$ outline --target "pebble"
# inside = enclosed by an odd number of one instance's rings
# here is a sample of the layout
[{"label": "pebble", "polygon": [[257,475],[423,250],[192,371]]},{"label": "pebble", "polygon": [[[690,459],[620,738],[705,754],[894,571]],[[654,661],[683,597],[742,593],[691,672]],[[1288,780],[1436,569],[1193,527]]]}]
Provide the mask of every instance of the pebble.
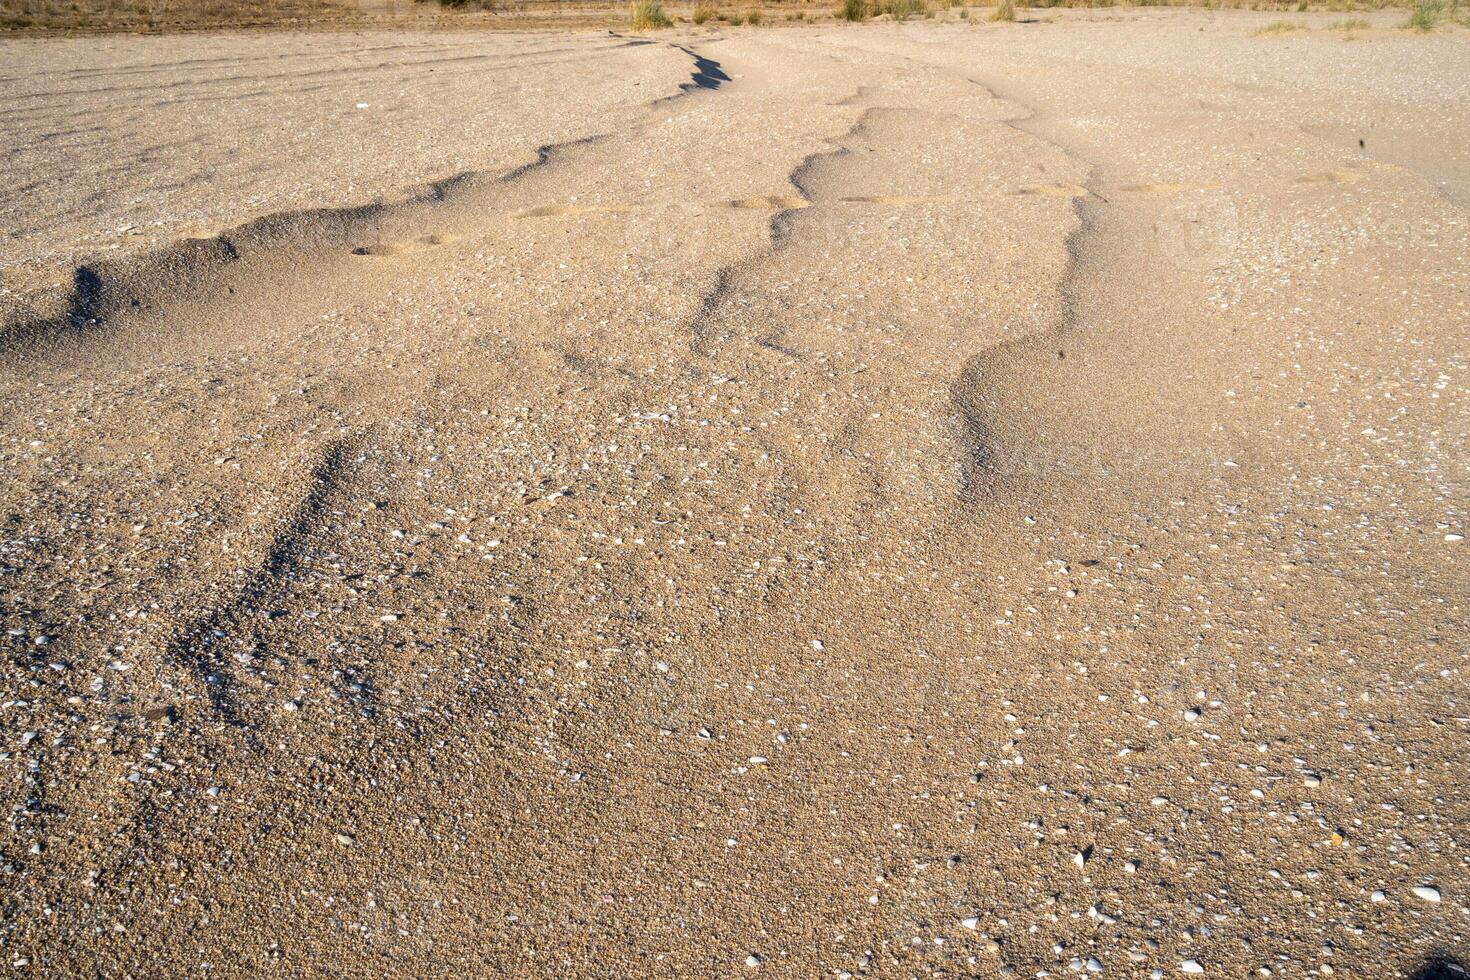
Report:
[{"label": "pebble", "polygon": [[1438,889],[1427,885],[1421,885],[1412,888],[1412,893],[1417,897],[1426,902],[1437,903],[1442,899]]},{"label": "pebble", "polygon": [[752,953],[745,958],[745,965],[750,968],[760,967],[764,961],[760,955]]},{"label": "pebble", "polygon": [[1190,959],[1182,962],[1180,966],[1181,972],[1192,974],[1201,974],[1205,972],[1203,966],[1194,960]]},{"label": "pebble", "polygon": [[1308,774],[1303,778],[1304,785],[1309,788],[1315,788],[1321,786],[1321,780],[1319,776],[1312,774]]},{"label": "pebble", "polygon": [[971,930],[977,930],[980,918],[972,916],[961,920],[961,925],[965,928]]},{"label": "pebble", "polygon": [[1201,713],[1197,708],[1191,708],[1184,711],[1183,716],[1185,720],[1193,722],[1199,718]]},{"label": "pebble", "polygon": [[1088,972],[1099,973],[1103,972],[1103,965],[1100,960],[1095,957],[1089,957],[1086,962],[1086,968]]}]

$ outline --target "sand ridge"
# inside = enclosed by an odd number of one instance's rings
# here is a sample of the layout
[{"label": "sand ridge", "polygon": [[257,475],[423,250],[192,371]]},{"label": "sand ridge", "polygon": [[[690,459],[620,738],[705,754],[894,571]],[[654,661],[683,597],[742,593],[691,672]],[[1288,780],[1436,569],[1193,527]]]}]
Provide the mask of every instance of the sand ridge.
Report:
[{"label": "sand ridge", "polygon": [[[1457,159],[1435,136],[1464,126],[1464,47],[1437,37],[1354,47],[1250,36],[1259,18],[1173,11],[1165,18],[1010,26],[907,25],[691,34],[629,48],[605,36],[465,42],[552,50],[552,65],[645,66],[637,98],[582,104],[604,72],[528,74],[514,84],[538,135],[515,128],[462,164],[351,199],[242,215],[219,234],[81,263],[53,301],[19,306],[6,332],[6,686],[11,722],[6,952],[40,972],[392,975],[967,975],[1174,972],[1405,975],[1462,952],[1470,874],[1455,842],[1467,814],[1463,699],[1466,218],[1436,185]],[[1424,169],[1361,155],[1340,138],[1365,121],[1422,135]],[[313,42],[327,65],[398,41],[369,35]],[[76,226],[36,222],[38,264]]]}]

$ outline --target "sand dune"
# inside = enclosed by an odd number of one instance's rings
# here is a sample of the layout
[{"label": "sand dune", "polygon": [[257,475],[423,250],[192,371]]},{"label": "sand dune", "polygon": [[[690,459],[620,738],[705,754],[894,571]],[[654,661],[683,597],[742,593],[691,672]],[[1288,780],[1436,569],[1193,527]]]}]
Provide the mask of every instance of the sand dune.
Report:
[{"label": "sand dune", "polygon": [[3,350],[4,585],[6,963],[46,975],[701,976],[1163,974],[1396,976],[1466,953],[1466,667],[1467,217],[1458,190],[1470,128],[1470,51],[1463,34],[1257,37],[1254,14],[1079,12],[1040,25],[907,24],[659,35],[299,35],[2,42],[8,224]]}]

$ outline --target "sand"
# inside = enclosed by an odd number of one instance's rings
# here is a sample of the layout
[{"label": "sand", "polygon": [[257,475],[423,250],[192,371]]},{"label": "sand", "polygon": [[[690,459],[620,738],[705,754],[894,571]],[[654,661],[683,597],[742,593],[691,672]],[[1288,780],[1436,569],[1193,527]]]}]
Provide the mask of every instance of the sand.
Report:
[{"label": "sand", "polygon": [[1050,13],[1023,24],[936,22],[619,34],[198,36],[0,42],[5,241],[3,667],[4,963],[34,975],[546,976],[1159,975],[1399,976],[1465,957],[1470,946],[1466,501],[1470,311],[1470,34],[1408,34],[1386,13],[1351,40],[1314,14],[1300,33],[1255,36],[1273,16],[1145,9]]}]

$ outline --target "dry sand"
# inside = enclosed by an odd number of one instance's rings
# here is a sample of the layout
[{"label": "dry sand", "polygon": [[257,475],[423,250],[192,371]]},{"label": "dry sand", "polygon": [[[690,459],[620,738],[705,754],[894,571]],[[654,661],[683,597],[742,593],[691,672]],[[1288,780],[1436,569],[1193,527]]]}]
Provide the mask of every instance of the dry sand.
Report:
[{"label": "dry sand", "polygon": [[4,962],[45,976],[909,976],[1408,975],[1470,950],[1466,487],[1470,417],[1470,49],[1465,32],[1325,31],[1254,37],[1268,16],[1148,11],[1073,13],[1026,25],[935,23],[618,36],[235,36],[0,42],[6,297],[0,460],[4,478]]}]

